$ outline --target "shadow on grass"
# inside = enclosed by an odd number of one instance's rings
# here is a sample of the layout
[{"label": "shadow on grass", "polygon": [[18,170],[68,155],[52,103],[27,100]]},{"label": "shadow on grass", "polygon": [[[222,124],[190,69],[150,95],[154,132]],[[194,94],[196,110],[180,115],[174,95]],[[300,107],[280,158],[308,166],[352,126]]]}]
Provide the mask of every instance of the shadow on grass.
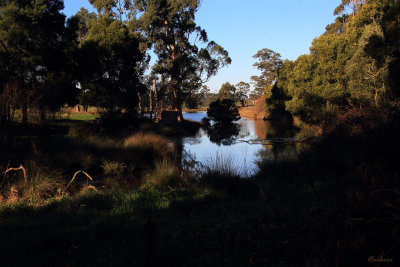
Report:
[{"label": "shadow on grass", "polygon": [[302,230],[307,230],[309,221],[308,217],[302,216],[300,211],[294,214],[279,203],[255,199],[251,200],[214,197],[195,189],[191,190],[173,190],[167,193],[153,191],[140,191],[130,194],[122,194],[109,192],[105,194],[92,193],[71,199],[62,199],[38,208],[28,208],[24,206],[15,206],[2,209],[0,234],[5,242],[1,242],[1,251],[9,256],[3,260],[3,264],[8,265],[115,265],[198,266],[220,265],[225,266],[244,266],[252,264],[263,265],[293,265],[305,263],[312,253],[308,250],[314,246],[311,235],[300,238]]},{"label": "shadow on grass", "polygon": [[[1,206],[0,219],[1,251],[9,256],[3,260],[4,265],[133,265],[180,266],[245,266],[254,264],[260,266],[365,266],[371,256],[397,260],[399,229],[397,222],[399,215],[399,173],[396,155],[400,148],[397,141],[400,130],[399,111],[373,111],[353,111],[338,117],[336,121],[331,123],[322,137],[297,159],[264,162],[259,173],[245,181],[231,173],[217,172],[220,168],[201,174],[197,183],[173,188],[169,182],[162,189],[150,186],[135,191],[107,190],[102,193],[91,192],[52,200],[40,207],[30,207],[24,203]],[[78,149],[94,155],[95,160],[102,158],[126,163],[138,150],[126,151],[114,148],[115,141],[103,142],[100,146],[85,141]],[[73,157],[75,149],[68,150],[79,139],[57,146],[57,140],[44,139],[36,144],[37,152],[46,151],[46,143],[55,151],[70,151],[66,154]],[[38,158],[44,158],[46,153],[38,153]],[[29,149],[34,153],[34,145]]]}]

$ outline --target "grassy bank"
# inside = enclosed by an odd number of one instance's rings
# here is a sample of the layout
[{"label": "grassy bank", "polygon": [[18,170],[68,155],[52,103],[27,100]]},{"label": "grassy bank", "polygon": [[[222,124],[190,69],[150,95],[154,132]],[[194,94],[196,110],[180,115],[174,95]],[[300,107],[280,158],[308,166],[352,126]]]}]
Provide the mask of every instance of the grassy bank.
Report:
[{"label": "grassy bank", "polygon": [[[27,131],[21,130],[2,144],[1,168],[24,166],[28,182],[24,183],[23,171],[19,170],[2,175],[0,214],[1,251],[7,255],[2,261],[3,266],[22,265],[74,265],[205,266],[209,265],[228,266],[368,266],[370,257],[397,260],[399,229],[397,222],[399,203],[399,174],[396,161],[391,155],[400,148],[396,141],[400,130],[398,111],[354,111],[342,115],[327,125],[319,141],[315,143],[297,159],[259,162],[260,172],[247,179],[241,179],[227,161],[220,161],[210,164],[200,172],[194,172],[180,164],[179,148],[167,138],[177,133],[186,134],[194,130],[195,125],[160,125],[142,121],[134,127],[125,125],[124,136],[105,133],[111,126],[78,122],[64,122],[45,127],[33,127]],[[94,183],[83,173],[79,173],[74,181],[67,187],[76,170],[83,170],[93,178]],[[389,262],[373,266],[395,266]]]}]

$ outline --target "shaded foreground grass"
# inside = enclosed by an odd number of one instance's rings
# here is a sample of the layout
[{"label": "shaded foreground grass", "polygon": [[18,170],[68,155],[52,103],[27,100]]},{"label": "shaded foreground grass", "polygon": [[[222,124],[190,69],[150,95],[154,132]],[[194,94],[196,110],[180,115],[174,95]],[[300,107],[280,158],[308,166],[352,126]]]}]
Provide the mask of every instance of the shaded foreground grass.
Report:
[{"label": "shaded foreground grass", "polygon": [[[399,174],[395,159],[391,155],[400,148],[396,138],[400,132],[398,112],[380,111],[346,113],[326,128],[324,136],[297,160],[264,161],[260,163],[260,172],[245,180],[229,168],[223,168],[217,162],[202,173],[189,173],[177,163],[173,153],[158,154],[170,146],[164,137],[150,135],[144,138],[144,133],[153,132],[154,126],[141,124],[141,131],[121,139],[85,139],[76,151],[76,138],[59,147],[51,140],[48,147],[39,142],[28,151],[41,159],[48,152],[59,153],[71,150],[64,158],[65,163],[48,158],[53,169],[61,168],[62,172],[85,167],[81,161],[90,154],[92,158],[85,163],[93,175],[102,178],[95,191],[78,182],[75,189],[39,202],[29,202],[23,198],[1,204],[0,219],[1,251],[8,256],[3,258],[2,265],[69,265],[210,266],[368,266],[370,257],[390,259],[395,262],[375,263],[371,266],[396,266],[400,230],[397,223],[399,203]],[[68,162],[68,156],[72,157],[80,151],[84,155]],[[157,143],[164,148],[158,151]]]},{"label": "shaded foreground grass", "polygon": [[278,263],[294,264],[299,261],[304,262],[313,252],[307,250],[317,245],[312,244],[312,236],[307,236],[297,241],[303,228],[308,228],[306,216],[302,222],[291,218],[297,218],[296,214],[292,214],[279,203],[270,200],[258,201],[235,198],[231,199],[217,198],[195,190],[174,190],[163,192],[145,190],[133,193],[123,194],[116,192],[82,194],[73,198],[54,200],[41,207],[29,208],[23,205],[2,208],[0,233],[6,242],[2,242],[1,249],[8,257],[3,260],[3,264],[30,265],[99,265],[103,264],[122,265],[153,264],[162,266],[247,265],[253,263],[259,264]]}]

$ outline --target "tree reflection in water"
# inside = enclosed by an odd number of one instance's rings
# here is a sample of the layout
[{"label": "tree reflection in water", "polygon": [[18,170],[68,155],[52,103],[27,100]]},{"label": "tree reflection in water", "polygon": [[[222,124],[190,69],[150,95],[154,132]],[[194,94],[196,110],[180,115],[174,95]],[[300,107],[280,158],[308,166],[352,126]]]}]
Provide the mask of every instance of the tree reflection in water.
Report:
[{"label": "tree reflection in water", "polygon": [[[255,120],[255,130],[257,135],[260,139],[267,140],[272,140],[280,138],[290,138],[295,137],[301,129],[293,125],[293,121],[289,120],[273,120],[269,121]],[[297,156],[297,150],[296,148],[297,144],[293,143],[274,143],[265,146],[267,149],[260,151],[261,158],[266,159],[274,159],[291,158]]]},{"label": "tree reflection in water", "polygon": [[232,145],[238,138],[239,137],[240,125],[239,125],[235,123],[223,124],[219,123],[215,123],[207,129],[207,134],[211,142],[216,143],[219,147],[222,143],[222,145],[227,146]]}]

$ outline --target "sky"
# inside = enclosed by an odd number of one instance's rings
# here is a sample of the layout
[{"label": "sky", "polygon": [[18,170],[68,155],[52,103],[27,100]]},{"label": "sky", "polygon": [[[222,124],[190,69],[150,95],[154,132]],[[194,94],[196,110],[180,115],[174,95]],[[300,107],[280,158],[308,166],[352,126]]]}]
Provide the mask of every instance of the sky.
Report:
[{"label": "sky", "polygon": [[[271,49],[281,55],[283,59],[295,60],[299,55],[308,54],[313,39],[325,32],[325,26],[334,21],[333,11],[340,4],[341,0],[221,0],[202,0],[200,8],[196,14],[196,23],[208,32],[208,38],[222,46],[227,50],[232,60],[232,64],[223,69],[206,84],[213,92],[217,92],[225,81],[235,85],[241,81],[250,83],[250,77],[261,72],[252,66],[257,61],[253,56],[259,50],[266,48]],[[64,12],[68,17],[75,14],[82,6],[94,12],[88,0],[64,0],[65,7]]]}]

